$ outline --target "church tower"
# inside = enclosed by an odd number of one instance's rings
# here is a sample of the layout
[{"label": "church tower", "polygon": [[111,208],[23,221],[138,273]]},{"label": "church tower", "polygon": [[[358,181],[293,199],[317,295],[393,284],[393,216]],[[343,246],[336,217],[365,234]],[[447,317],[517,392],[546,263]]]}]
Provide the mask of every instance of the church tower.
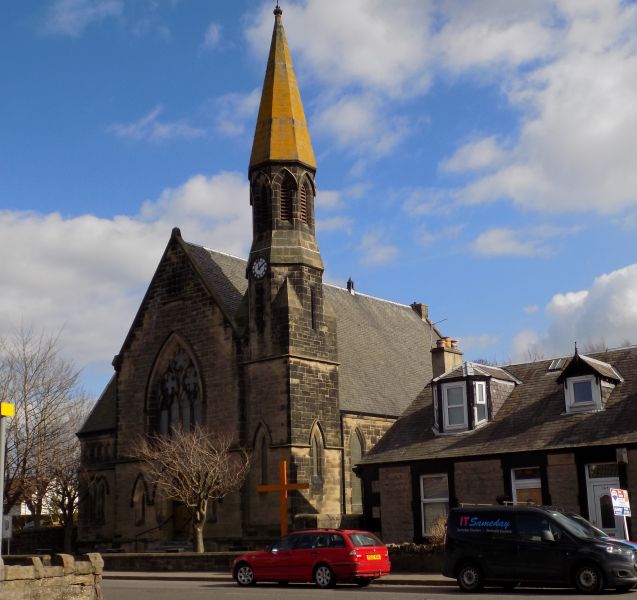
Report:
[{"label": "church tower", "polygon": [[[274,479],[278,460],[288,460],[292,478],[310,483],[310,488],[304,498],[298,495],[291,513],[341,513],[341,458],[342,440],[340,431],[335,320],[324,300],[322,277],[324,268],[316,240],[314,203],[316,163],[290,53],[282,23],[282,10],[277,6],[274,12],[275,21],[249,166],[250,196],[253,220],[253,238],[247,268],[248,337],[245,348],[247,436],[257,450],[268,447],[268,454],[259,460],[266,461]],[[266,445],[256,438],[266,436]]]}]

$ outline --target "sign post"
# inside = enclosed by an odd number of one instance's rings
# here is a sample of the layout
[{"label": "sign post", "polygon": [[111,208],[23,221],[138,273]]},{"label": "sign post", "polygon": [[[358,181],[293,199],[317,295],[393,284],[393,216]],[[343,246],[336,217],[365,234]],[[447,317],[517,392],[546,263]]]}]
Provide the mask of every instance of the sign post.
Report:
[{"label": "sign post", "polygon": [[280,518],[281,536],[287,535],[287,506],[288,490],[308,489],[310,484],[304,483],[288,483],[287,478],[287,462],[283,459],[279,464],[279,483],[271,485],[259,485],[256,489],[260,492],[279,492],[280,502]]},{"label": "sign post", "polygon": [[6,417],[13,417],[15,413],[15,408],[13,404],[2,402],[0,404],[0,561],[1,563],[2,549],[2,544],[4,524],[3,512],[4,506],[4,476],[5,454],[5,447]]},{"label": "sign post", "polygon": [[623,517],[623,526],[625,538],[627,541],[629,538],[627,523],[626,518],[631,516],[631,512],[629,500],[628,491],[621,489],[611,488],[610,493],[615,516],[619,516]]}]

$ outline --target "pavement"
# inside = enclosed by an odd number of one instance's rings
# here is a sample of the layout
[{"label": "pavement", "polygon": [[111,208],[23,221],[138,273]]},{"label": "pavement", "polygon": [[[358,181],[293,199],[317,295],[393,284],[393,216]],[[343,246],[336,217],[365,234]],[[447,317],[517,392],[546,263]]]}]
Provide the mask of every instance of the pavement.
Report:
[{"label": "pavement", "polygon": [[[230,583],[234,581],[229,573],[221,572],[160,572],[104,571],[103,579],[116,580],[189,581],[212,582],[226,582]],[[441,586],[457,586],[456,580],[434,573],[393,573],[387,576],[376,579],[373,585],[411,585],[440,587]]]}]

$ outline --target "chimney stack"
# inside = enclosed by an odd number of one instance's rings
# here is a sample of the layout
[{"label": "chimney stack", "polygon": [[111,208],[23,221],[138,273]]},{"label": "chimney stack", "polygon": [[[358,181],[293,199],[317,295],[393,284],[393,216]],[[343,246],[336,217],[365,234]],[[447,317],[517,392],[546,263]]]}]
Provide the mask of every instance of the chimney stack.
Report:
[{"label": "chimney stack", "polygon": [[462,364],[463,360],[463,354],[457,345],[457,341],[449,337],[444,337],[437,340],[436,347],[431,349],[432,359],[432,366],[433,378],[436,378]]},{"label": "chimney stack", "polygon": [[428,305],[420,303],[414,302],[410,305],[415,313],[424,321],[428,321]]}]

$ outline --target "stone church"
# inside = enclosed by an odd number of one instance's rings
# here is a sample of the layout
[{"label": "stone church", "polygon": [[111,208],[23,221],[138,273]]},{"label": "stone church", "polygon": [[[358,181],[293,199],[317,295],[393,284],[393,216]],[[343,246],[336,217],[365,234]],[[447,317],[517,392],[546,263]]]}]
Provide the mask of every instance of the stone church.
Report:
[{"label": "stone church", "polygon": [[144,477],[143,465],[131,458],[130,448],[139,435],[169,432],[171,425],[217,427],[232,433],[237,446],[248,448],[252,455],[252,469],[243,490],[212,506],[204,532],[207,549],[260,543],[279,534],[279,495],[255,491],[258,485],[278,482],[278,461],[287,460],[290,481],[307,482],[310,488],[291,493],[288,509],[290,527],[302,525],[336,526],[355,523],[362,513],[362,485],[352,469],[405,410],[432,377],[432,348],[442,336],[429,320],[425,303],[407,306],[357,293],[350,279],[346,289],[323,283],[324,268],[315,232],[316,162],[278,6],[248,171],[251,198],[239,199],[252,205],[253,238],[247,261],[185,241],[175,227],[120,351],[113,360],[114,374],[80,432],[83,466],[88,476],[80,502],[79,542],[83,547],[149,550],[187,542],[190,531],[183,507],[159,495]]}]

